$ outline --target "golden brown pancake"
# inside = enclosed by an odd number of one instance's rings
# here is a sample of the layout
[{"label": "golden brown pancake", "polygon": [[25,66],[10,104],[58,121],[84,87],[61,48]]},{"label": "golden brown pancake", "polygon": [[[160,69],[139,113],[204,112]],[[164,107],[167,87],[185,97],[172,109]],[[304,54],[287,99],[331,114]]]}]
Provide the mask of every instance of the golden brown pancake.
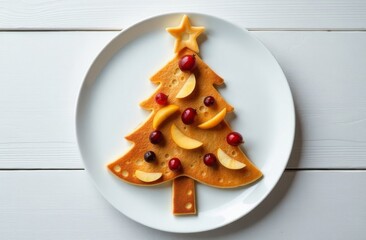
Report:
[{"label": "golden brown pancake", "polygon": [[[159,85],[154,94],[140,104],[142,108],[152,112],[146,121],[125,138],[132,142],[132,147],[122,156],[108,165],[111,172],[117,177],[126,182],[143,186],[149,186],[159,184],[179,178],[178,182],[174,182],[173,194],[173,213],[180,214],[196,213],[194,184],[191,179],[210,186],[221,188],[233,188],[249,184],[260,178],[262,174],[251,162],[240,147],[229,145],[226,140],[226,136],[233,131],[225,120],[213,128],[207,129],[199,129],[198,125],[210,119],[223,109],[227,109],[228,114],[234,110],[232,106],[227,103],[219,93],[214,86],[219,86],[225,82],[196,55],[196,67],[193,72],[196,78],[196,85],[193,93],[182,99],[174,98],[192,73],[181,71],[178,66],[178,61],[182,56],[196,53],[186,48],[181,51],[161,69],[150,78],[152,82]],[[164,138],[163,142],[153,145],[149,140],[149,136],[153,129],[153,119],[158,110],[164,107],[156,103],[155,95],[161,92],[168,95],[168,104],[173,104],[179,106],[179,111],[167,118],[158,128],[163,134]],[[218,162],[213,167],[206,166],[203,161],[203,156],[208,153],[216,154],[219,147],[228,155],[236,160],[245,164],[244,168],[236,170],[226,168]],[[170,130],[173,123],[187,136],[202,142],[202,146],[196,149],[189,150],[179,147],[172,139]],[[135,176],[136,169],[149,173],[163,173],[158,180],[151,182],[143,182]],[[193,124],[185,125],[181,119],[181,113],[188,107],[196,109],[197,115]],[[173,171],[168,168],[168,161],[174,157],[179,158],[182,164],[181,170]],[[143,155],[148,151],[153,151],[156,155],[156,160],[152,162],[146,162]],[[214,96],[215,104],[209,107],[204,106],[203,99],[207,96]],[[191,191],[192,195],[186,195]],[[175,197],[180,196],[179,201]],[[189,202],[193,204],[190,208]]]}]

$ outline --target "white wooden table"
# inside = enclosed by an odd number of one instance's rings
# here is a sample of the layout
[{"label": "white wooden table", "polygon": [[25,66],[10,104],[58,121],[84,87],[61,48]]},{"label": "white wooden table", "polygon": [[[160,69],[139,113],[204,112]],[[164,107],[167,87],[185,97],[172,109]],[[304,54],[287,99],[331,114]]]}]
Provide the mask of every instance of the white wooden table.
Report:
[{"label": "white wooden table", "polygon": [[[0,229],[0,239],[132,239],[212,239],[365,239],[366,231],[366,1],[352,0],[304,0],[286,1],[254,0],[200,1],[189,0],[177,1],[160,0],[156,1],[128,0],[55,1],[45,0],[20,1],[0,0]],[[118,34],[119,30],[143,18],[171,11],[201,12],[221,17],[247,28],[267,46],[281,65],[289,81],[296,106],[297,121],[296,138],[292,155],[286,170],[278,185],[263,203],[247,216],[225,227],[208,232],[192,234],[176,234],[157,231],[133,222],[110,206],[97,191],[84,171],[75,140],[74,117],[77,94],[86,71],[93,59],[106,43]]]}]

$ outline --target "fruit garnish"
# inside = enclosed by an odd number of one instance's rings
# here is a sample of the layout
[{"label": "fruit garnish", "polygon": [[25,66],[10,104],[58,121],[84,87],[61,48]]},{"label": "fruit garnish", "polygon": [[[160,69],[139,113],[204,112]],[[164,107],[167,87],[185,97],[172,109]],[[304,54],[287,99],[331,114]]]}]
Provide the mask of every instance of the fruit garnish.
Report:
[{"label": "fruit garnish", "polygon": [[154,152],[152,151],[148,151],[144,154],[144,158],[146,162],[151,162],[155,160],[156,158],[156,156]]},{"label": "fruit garnish", "polygon": [[228,155],[221,149],[219,148],[217,151],[217,156],[220,163],[225,167],[229,169],[231,169],[235,170],[244,168],[246,165],[243,163],[236,160],[232,158]]},{"label": "fruit garnish", "polygon": [[205,165],[210,166],[211,166],[215,165],[217,160],[215,155],[212,153],[207,153],[209,154],[205,154],[203,160],[205,164]]},{"label": "fruit garnish", "polygon": [[193,123],[195,118],[197,114],[196,110],[192,108],[188,108],[184,110],[181,116],[181,120],[182,120],[184,124],[189,125]]},{"label": "fruit garnish", "polygon": [[174,158],[170,159],[168,163],[169,169],[173,171],[177,171],[181,169],[182,168],[181,161],[177,158]]},{"label": "fruit garnish", "polygon": [[140,180],[144,182],[152,182],[158,180],[162,175],[163,174],[159,172],[151,173],[145,172],[140,170],[136,170],[135,172],[135,176]]},{"label": "fruit garnish", "polygon": [[156,130],[152,132],[151,132],[149,136],[149,139],[152,144],[156,144],[160,143],[163,139],[163,135],[161,131],[157,130]]},{"label": "fruit garnish", "polygon": [[162,93],[158,93],[157,95],[156,93],[155,100],[159,105],[166,105],[168,101],[168,96],[166,94]]},{"label": "fruit garnish", "polygon": [[157,129],[160,124],[166,119],[174,113],[179,110],[179,107],[175,105],[171,104],[171,105],[166,106],[158,110],[158,111],[155,115],[153,121],[153,128],[156,129]]},{"label": "fruit garnish", "polygon": [[188,96],[194,91],[196,84],[196,79],[194,74],[191,74],[188,78],[185,83],[176,96],[178,99],[184,98]]},{"label": "fruit garnish", "polygon": [[233,146],[237,146],[243,143],[244,143],[243,138],[241,134],[237,132],[232,132],[228,134],[226,139],[228,144],[232,145]]},{"label": "fruit garnish", "polygon": [[172,124],[171,129],[171,135],[174,142],[180,147],[184,149],[195,149],[203,145],[203,143],[195,139],[189,137],[184,134],[179,130],[175,124]]},{"label": "fruit garnish", "polygon": [[220,111],[220,112],[210,119],[203,123],[197,126],[200,128],[203,129],[207,129],[212,128],[216,126],[225,118],[226,114],[226,108]]},{"label": "fruit garnish", "polygon": [[186,55],[182,57],[179,61],[179,68],[183,71],[191,71],[195,68],[196,62],[195,56],[194,54],[192,55]]},{"label": "fruit garnish", "polygon": [[215,102],[215,101],[214,97],[210,96],[208,96],[204,98],[204,105],[208,107],[212,106]]}]

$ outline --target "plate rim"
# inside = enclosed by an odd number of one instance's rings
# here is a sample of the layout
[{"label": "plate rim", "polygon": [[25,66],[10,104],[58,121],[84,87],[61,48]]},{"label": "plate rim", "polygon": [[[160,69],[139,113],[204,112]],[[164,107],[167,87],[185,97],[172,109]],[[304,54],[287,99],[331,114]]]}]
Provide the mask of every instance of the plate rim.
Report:
[{"label": "plate rim", "polygon": [[[122,214],[133,221],[150,228],[166,232],[179,233],[192,233],[205,232],[224,227],[246,216],[260,205],[264,201],[277,185],[285,170],[290,158],[293,148],[296,132],[296,116],[294,98],[289,83],[283,70],[276,58],[257,36],[256,36],[243,27],[226,19],[209,14],[197,12],[188,11],[186,12],[168,12],[151,16],[138,21],[123,29],[115,36],[107,42],[94,58],[90,64],[85,74],[84,75],[82,83],[78,91],[77,100],[75,106],[74,118],[76,141],[77,139],[78,152],[88,176],[92,181],[99,193],[105,200],[109,204],[115,209]],[[114,41],[129,30],[137,26],[158,18],[180,15],[184,15],[185,14],[189,16],[194,15],[205,18],[212,18],[216,20],[221,21],[243,31],[256,41],[267,54],[272,58],[280,71],[279,72],[285,83],[286,90],[289,98],[289,107],[291,110],[289,118],[291,121],[291,136],[289,136],[289,145],[285,154],[286,156],[286,161],[283,161],[278,175],[274,180],[272,185],[268,191],[260,197],[258,201],[250,207],[247,211],[237,215],[237,216],[221,222],[221,223],[214,226],[192,231],[183,231],[171,230],[164,228],[160,228],[142,223],[131,216],[127,215],[110,202],[100,189],[97,183],[88,169],[85,159],[82,152],[78,127],[78,123],[80,118],[80,113],[82,93],[85,89],[87,84],[87,80],[93,69],[100,59],[103,52],[107,50]],[[104,69],[105,65],[101,68]]]}]

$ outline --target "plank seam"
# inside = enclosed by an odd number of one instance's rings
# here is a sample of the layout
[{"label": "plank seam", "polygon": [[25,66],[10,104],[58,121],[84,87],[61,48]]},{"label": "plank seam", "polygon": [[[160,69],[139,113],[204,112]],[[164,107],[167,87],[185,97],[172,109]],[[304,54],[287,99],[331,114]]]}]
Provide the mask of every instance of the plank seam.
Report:
[{"label": "plank seam", "polygon": [[285,171],[366,171],[366,168],[286,168]]},{"label": "plank seam", "polygon": [[86,169],[82,168],[0,168],[0,171],[65,171],[63,170],[70,171],[83,171]]},{"label": "plank seam", "polygon": [[[298,28],[300,29],[294,28],[245,28],[249,31],[258,32],[266,31],[281,32],[315,32],[365,32],[366,28],[344,28],[346,29],[338,28],[340,29],[334,28],[335,29],[329,28],[330,29],[324,28],[303,28],[305,29]],[[115,32],[113,31],[118,32],[124,30],[122,29],[113,29],[115,28],[105,29],[71,29],[67,28],[65,29],[0,29],[0,32]]]}]

